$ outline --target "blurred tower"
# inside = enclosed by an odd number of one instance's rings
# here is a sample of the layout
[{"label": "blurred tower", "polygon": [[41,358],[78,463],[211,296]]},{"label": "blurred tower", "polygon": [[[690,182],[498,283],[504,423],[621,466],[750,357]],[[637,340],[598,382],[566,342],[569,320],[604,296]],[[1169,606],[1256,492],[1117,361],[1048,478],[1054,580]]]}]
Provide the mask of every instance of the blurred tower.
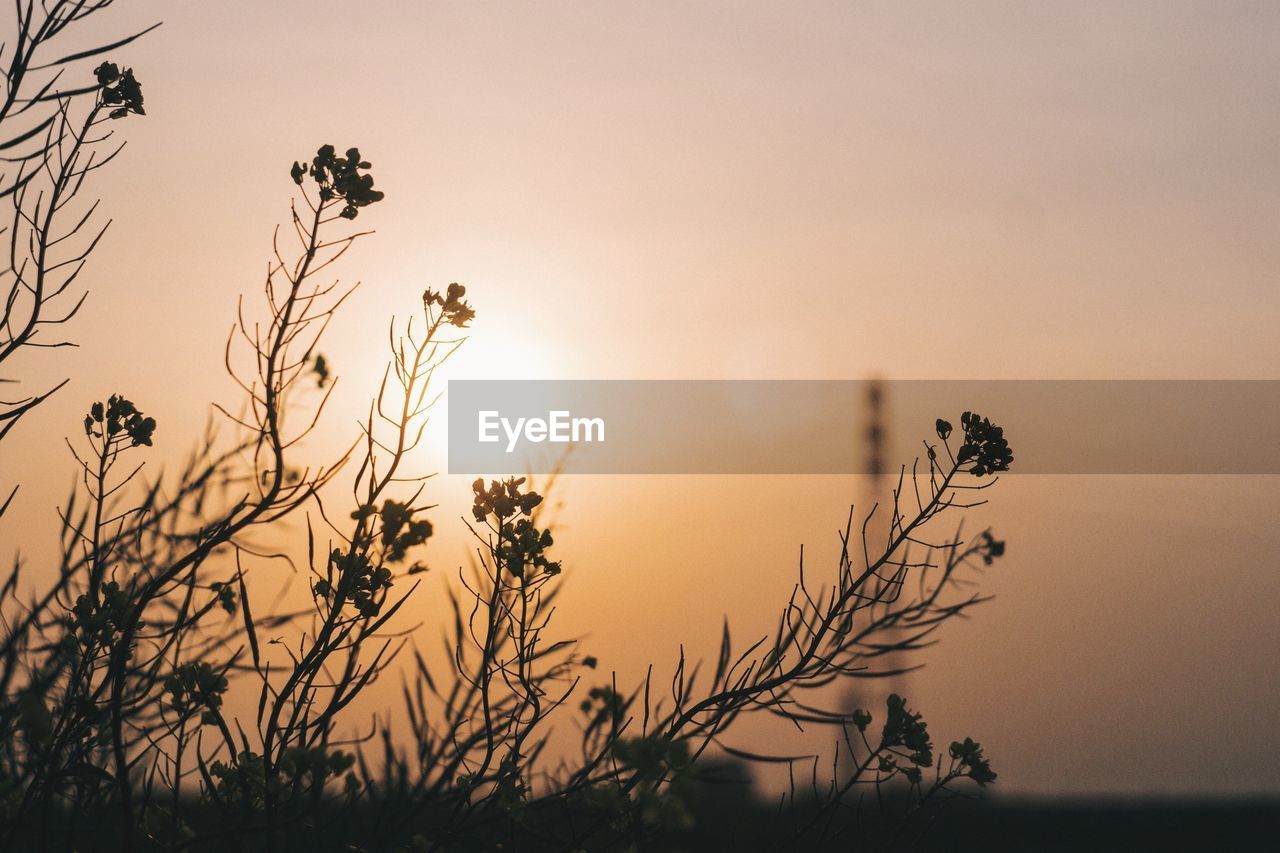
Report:
[{"label": "blurred tower", "polygon": [[885,473],[885,448],[884,403],[885,391],[883,381],[877,378],[867,381],[867,422],[865,435],[866,439],[867,471],[874,484],[873,492],[878,490],[883,484]]},{"label": "blurred tower", "polygon": [[[865,444],[867,477],[864,481],[866,491],[862,496],[862,505],[865,513],[878,504],[875,516],[867,527],[868,551],[874,560],[877,554],[882,553],[890,532],[893,509],[892,484],[888,476],[887,449],[886,384],[878,377],[867,382]],[[907,680],[907,674],[897,674],[885,678],[864,680],[864,684],[878,688],[872,692],[876,707],[883,707],[883,700],[892,693],[904,694]],[[902,653],[894,651],[877,658],[878,664],[872,667],[876,671],[893,671],[909,665]]]},{"label": "blurred tower", "polygon": [[[856,434],[857,446],[865,461],[865,475],[860,477],[855,507],[853,539],[850,543],[855,571],[861,566],[861,543],[858,539],[862,532],[862,524],[874,506],[876,511],[865,528],[867,551],[872,560],[883,553],[890,532],[893,509],[892,483],[888,477],[887,394],[886,384],[877,377],[866,382],[865,420]],[[858,708],[869,710],[877,720],[882,720],[887,697],[893,693],[906,694],[908,678],[905,673],[885,677],[859,678],[852,682],[845,704],[848,711]],[[866,661],[868,672],[890,672],[911,665],[902,652],[892,651]],[[881,610],[877,607],[862,611],[857,624],[863,625]],[[881,642],[894,639],[891,631]]]}]

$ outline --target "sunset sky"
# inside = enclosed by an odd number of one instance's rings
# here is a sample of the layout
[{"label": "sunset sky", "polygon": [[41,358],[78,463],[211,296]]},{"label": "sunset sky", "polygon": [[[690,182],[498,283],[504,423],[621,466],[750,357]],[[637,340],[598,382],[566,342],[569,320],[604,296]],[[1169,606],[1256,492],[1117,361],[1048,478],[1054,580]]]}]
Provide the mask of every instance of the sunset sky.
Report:
[{"label": "sunset sky", "polygon": [[[7,559],[18,531],[48,531],[27,553],[31,573],[46,571],[73,468],[65,446],[91,401],[122,391],[159,421],[151,470],[182,456],[217,403],[237,399],[221,363],[238,296],[259,297],[273,227],[288,217],[290,165],[325,143],[359,147],[386,198],[358,220],[378,232],[359,243],[338,273],[363,284],[322,348],[341,377],[322,432],[307,448],[319,462],[350,441],[385,365],[388,319],[418,311],[422,289],[464,282],[479,319],[447,376],[481,378],[811,379],[846,378],[1276,378],[1280,355],[1280,100],[1279,7],[1260,3],[929,3],[187,2],[124,3],[93,24],[115,35],[162,19],[165,26],[109,57],[137,71],[148,116],[118,123],[128,148],[92,187],[114,224],[85,275],[92,295],[70,332],[81,348],[26,355],[19,372],[35,384],[71,375],[74,381],[21,425],[0,455],[5,481],[24,484],[18,503],[0,525],[0,554]],[[940,743],[971,734],[985,745],[1007,793],[1279,792],[1276,658],[1280,651],[1277,477],[1007,477],[969,525],[992,524],[1010,548],[983,583],[998,598],[947,631],[909,687]],[[768,630],[791,588],[802,542],[817,572],[836,553],[835,531],[867,485],[856,477],[576,477],[561,482],[559,552],[570,572],[558,619],[629,686],[650,660],[673,661],[681,640],[694,655],[713,656],[724,613],[743,638]],[[440,476],[430,577],[415,618],[439,617],[439,582],[467,558],[463,514],[471,478]],[[443,420],[417,461],[423,473],[444,468]],[[895,459],[907,463],[932,423],[893,438]],[[782,729],[758,729],[784,753],[804,742]]]}]

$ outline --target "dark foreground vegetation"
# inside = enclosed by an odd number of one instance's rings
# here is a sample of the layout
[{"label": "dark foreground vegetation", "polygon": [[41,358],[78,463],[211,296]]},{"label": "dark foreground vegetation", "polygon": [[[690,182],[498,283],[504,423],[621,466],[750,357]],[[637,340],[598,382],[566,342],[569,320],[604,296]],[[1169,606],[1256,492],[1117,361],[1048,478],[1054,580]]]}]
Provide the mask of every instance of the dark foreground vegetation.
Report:
[{"label": "dark foreground vegetation", "polygon": [[[932,853],[1076,853],[1083,850],[1110,853],[1244,853],[1272,849],[1280,813],[1280,800],[1273,798],[1206,799],[1188,798],[1096,798],[1014,797],[996,795],[979,798],[956,798],[906,829],[894,843],[892,826],[876,825],[874,806],[865,807],[863,816],[847,815],[848,824],[824,838],[810,837],[798,850],[844,851],[860,849],[892,849]],[[678,836],[669,836],[651,849],[677,851],[760,851],[777,849],[787,830],[775,804],[714,788],[701,801],[695,827]],[[861,846],[851,838],[865,839]]]},{"label": "dark foreground vegetation", "polygon": [[[680,656],[641,673],[606,673],[574,638],[557,635],[552,619],[563,576],[540,493],[522,479],[474,482],[472,516],[455,529],[475,544],[472,564],[426,575],[425,558],[436,532],[427,473],[411,468],[437,395],[435,378],[477,316],[462,285],[426,289],[410,320],[390,326],[388,367],[368,408],[340,419],[360,422],[345,454],[316,460],[305,441],[322,419],[337,374],[320,349],[330,322],[351,293],[329,278],[329,269],[369,232],[357,229],[383,197],[360,150],[325,146],[279,173],[295,199],[270,243],[268,272],[257,296],[236,306],[225,362],[237,399],[216,406],[216,421],[178,468],[154,473],[145,463],[161,425],[128,393],[129,369],[122,368],[116,388],[25,388],[0,407],[5,452],[51,393],[82,395],[83,419],[43,427],[64,431],[77,486],[58,510],[63,527],[55,559],[28,566],[31,543],[7,542],[18,555],[0,583],[0,850],[533,850],[708,849],[752,825],[752,846],[815,849],[836,842],[868,848],[915,845],[941,802],[996,782],[980,743],[965,737],[936,741],[921,714],[902,696],[865,709],[829,703],[839,684],[889,673],[886,663],[929,644],[938,628],[982,602],[972,583],[1005,549],[990,531],[963,532],[959,518],[1013,461],[1001,428],[973,412],[927,425],[919,459],[901,469],[888,504],[870,510],[884,532],[874,535],[850,513],[834,566],[801,565],[771,634],[742,641],[726,619],[719,651],[706,663]],[[4,51],[8,99],[0,107],[0,145],[8,157],[0,194],[11,206],[0,363],[7,373],[49,346],[71,345],[60,333],[84,305],[81,272],[102,235],[97,204],[84,196],[96,173],[120,152],[113,133],[146,115],[141,76],[107,59],[136,35],[65,53],[60,40],[110,3],[21,3]],[[762,754],[734,738],[743,715],[772,715],[842,746],[822,774],[765,808],[715,773],[727,754],[739,761],[809,764],[809,757]],[[379,679],[398,686],[399,704],[370,726],[353,703]],[[289,567],[307,580],[303,602],[286,607],[271,598]],[[412,632],[405,603],[426,598],[446,622]],[[548,750],[551,726],[577,733],[574,749]],[[22,497],[16,484],[5,484],[0,515]],[[113,287],[127,287],[128,270],[117,270]]]},{"label": "dark foreground vegetation", "polygon": [[[686,817],[677,823],[655,828],[621,846],[605,842],[598,848],[673,853],[751,853],[780,850],[819,851],[892,850],[928,853],[1073,853],[1093,850],[1102,853],[1249,853],[1272,849],[1280,801],[1273,798],[1206,799],[1060,798],[1023,798],[1000,796],[955,799],[904,822],[895,814],[882,818],[878,809],[904,805],[890,793],[887,804],[864,803],[860,809],[847,810],[824,826],[824,830],[797,840],[794,823],[821,809],[821,802],[805,798],[782,809],[743,781],[741,766],[713,762],[703,778],[686,787]],[[28,826],[5,849],[114,850],[102,834],[111,835],[111,820],[68,833],[75,824],[64,815],[46,827]],[[367,835],[376,817],[345,812],[342,825],[331,832],[316,833],[308,826],[280,841],[275,849],[305,851],[397,849],[372,847],[355,840]],[[555,842],[523,837],[516,843],[498,833],[448,850],[563,850]],[[564,815],[565,826],[581,826],[587,815]],[[183,810],[193,815],[210,809],[192,801]],[[418,826],[428,832],[435,819],[425,814]],[[225,845],[195,845],[190,849],[240,849]],[[588,839],[579,850],[596,849]]]}]

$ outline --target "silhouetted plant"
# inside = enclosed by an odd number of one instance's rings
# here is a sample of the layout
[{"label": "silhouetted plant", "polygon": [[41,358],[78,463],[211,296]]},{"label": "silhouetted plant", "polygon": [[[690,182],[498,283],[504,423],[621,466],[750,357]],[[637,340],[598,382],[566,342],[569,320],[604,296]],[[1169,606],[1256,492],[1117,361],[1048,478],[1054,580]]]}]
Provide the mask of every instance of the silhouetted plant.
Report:
[{"label": "silhouetted plant", "polygon": [[[109,43],[52,56],[49,52],[74,39],[84,21],[111,4],[112,0],[52,0],[48,3],[16,2],[14,31],[0,48],[0,71],[5,83],[0,105],[0,145],[4,165],[0,177],[0,197],[10,201],[13,211],[7,226],[0,229],[8,245],[8,265],[0,274],[0,292],[5,293],[0,314],[0,365],[12,366],[11,359],[36,349],[75,346],[67,340],[47,340],[45,334],[67,323],[77,314],[86,296],[76,282],[107,227],[92,225],[98,202],[86,206],[77,202],[91,173],[109,164],[124,145],[111,145],[112,133],[103,124],[130,114],[144,115],[142,89],[132,70],[106,61],[94,69],[92,81],[80,78],[83,61],[126,46],[154,26]],[[53,387],[0,401],[0,440],[6,437],[22,417],[66,384],[65,380]],[[17,493],[17,484],[0,484],[0,516]],[[77,76],[69,87],[63,77],[68,70]],[[0,384],[16,383],[16,379],[2,377]]]},{"label": "silhouetted plant", "polygon": [[[90,405],[79,441],[68,443],[82,475],[64,510],[60,567],[48,587],[27,592],[15,568],[1,590],[0,811],[7,846],[186,850],[299,849],[426,850],[598,850],[655,843],[692,825],[709,756],[800,764],[729,742],[740,716],[763,713],[840,732],[843,743],[830,779],[791,787],[771,845],[814,848],[858,829],[844,812],[867,789],[885,796],[877,815],[902,831],[928,803],[965,780],[981,788],[997,779],[979,744],[968,738],[938,749],[921,714],[895,693],[881,710],[823,705],[835,681],[876,676],[879,658],[924,647],[938,627],[984,600],[961,590],[964,571],[1003,556],[1004,544],[989,533],[934,540],[935,518],[979,502],[964,496],[988,488],[1013,460],[1004,432],[984,417],[962,414],[963,439],[953,453],[951,424],[939,419],[924,459],[899,472],[885,540],[854,534],[851,509],[833,573],[819,585],[805,562],[771,636],[737,646],[726,620],[716,661],[706,677],[680,652],[668,691],[657,690],[652,672],[620,689],[616,674],[600,682],[597,659],[551,629],[563,575],[542,491],[523,478],[474,482],[472,516],[465,524],[476,545],[473,564],[442,585],[450,609],[443,661],[431,663],[397,619],[426,572],[419,555],[435,535],[422,474],[407,469],[438,396],[432,381],[477,315],[460,284],[422,294],[421,317],[391,329],[391,361],[352,446],[330,464],[315,467],[296,458],[334,391],[333,367],[317,350],[328,323],[351,292],[316,279],[366,233],[342,230],[382,198],[358,149],[324,146],[290,172],[301,193],[290,213],[291,250],[276,230],[259,320],[242,304],[226,349],[226,367],[242,395],[240,407],[219,407],[235,435],[206,432],[180,472],[148,481],[140,463],[158,425],[120,394]],[[309,600],[302,610],[254,613],[254,559],[285,556],[284,522],[296,516],[305,522]],[[408,649],[402,723],[386,714],[371,733],[358,732],[348,709]],[[91,111],[118,118],[144,109],[132,71],[103,63]],[[578,749],[552,755],[549,736],[553,722],[579,727]],[[335,510],[339,474],[350,468],[350,507]]]}]

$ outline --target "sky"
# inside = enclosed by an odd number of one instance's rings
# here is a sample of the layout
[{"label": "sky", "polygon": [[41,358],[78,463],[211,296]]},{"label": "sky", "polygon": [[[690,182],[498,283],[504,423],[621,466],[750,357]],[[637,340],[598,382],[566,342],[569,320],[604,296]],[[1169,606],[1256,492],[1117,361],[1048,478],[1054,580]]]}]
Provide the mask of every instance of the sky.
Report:
[{"label": "sky", "polygon": [[[480,316],[449,376],[492,378],[1275,378],[1280,356],[1280,159],[1278,7],[1262,3],[940,3],[188,2],[121,3],[93,24],[106,39],[160,19],[164,26],[110,58],[134,68],[145,89],[147,117],[119,123],[128,148],[94,186],[114,224],[86,274],[91,296],[71,331],[81,348],[41,353],[23,363],[24,379],[75,378],[5,443],[0,465],[24,490],[0,528],[0,553],[21,545],[35,567],[56,541],[56,514],[73,474],[64,444],[92,399],[121,390],[158,419],[156,463],[182,454],[218,402],[235,400],[221,357],[238,296],[259,291],[274,225],[288,216],[288,167],[323,143],[360,147],[387,199],[360,217],[372,229],[338,271],[361,286],[324,348],[342,379],[314,451],[319,459],[349,439],[384,366],[387,321],[415,311],[422,289],[462,281]],[[1275,659],[1280,650],[1275,477],[1008,477],[971,523],[992,523],[1010,547],[982,586],[998,597],[928,651],[909,688],[939,741],[970,735],[983,742],[1009,793],[1278,793]],[[834,554],[835,531],[867,485],[853,477],[599,477],[571,477],[560,483],[562,556],[570,570],[559,624],[587,641],[622,683],[637,683],[648,659],[674,660],[678,642],[713,656],[723,613],[748,634],[769,626],[793,583],[800,544],[819,561]],[[465,558],[465,479],[437,478],[441,535],[429,554],[440,579]],[[418,464],[441,471],[444,435],[438,428]],[[902,462],[932,426],[892,440]],[[791,749],[795,736],[763,727],[752,736]],[[425,597],[420,618],[430,621],[440,598]]]}]

